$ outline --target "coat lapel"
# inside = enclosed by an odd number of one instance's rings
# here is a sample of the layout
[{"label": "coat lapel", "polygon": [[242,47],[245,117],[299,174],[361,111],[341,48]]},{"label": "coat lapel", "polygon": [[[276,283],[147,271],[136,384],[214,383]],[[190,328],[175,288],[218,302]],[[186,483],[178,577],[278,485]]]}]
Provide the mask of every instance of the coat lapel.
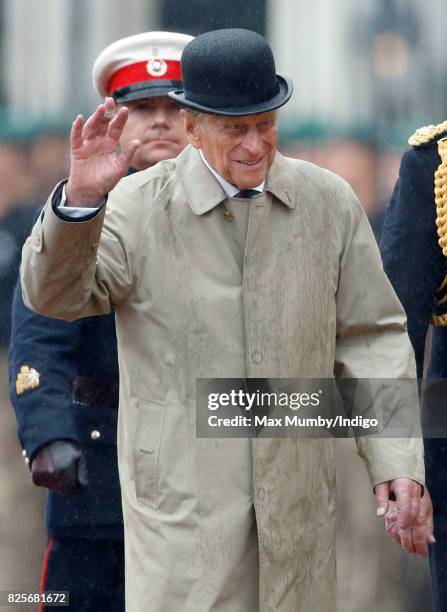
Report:
[{"label": "coat lapel", "polygon": [[198,151],[189,145],[175,160],[177,173],[184,189],[187,199],[192,211],[196,215],[201,215],[209,211],[226,199],[226,194],[218,182],[203,162]]}]

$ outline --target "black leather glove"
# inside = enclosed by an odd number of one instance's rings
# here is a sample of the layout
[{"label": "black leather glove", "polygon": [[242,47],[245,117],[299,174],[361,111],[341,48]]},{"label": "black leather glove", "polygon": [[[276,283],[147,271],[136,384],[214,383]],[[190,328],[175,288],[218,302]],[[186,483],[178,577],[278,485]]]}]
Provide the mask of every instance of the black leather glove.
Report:
[{"label": "black leather glove", "polygon": [[36,453],[31,466],[32,480],[35,485],[45,487],[63,495],[72,495],[81,491],[83,487],[88,486],[87,469],[85,458],[78,445],[74,442],[67,440],[55,440],[45,445]]}]

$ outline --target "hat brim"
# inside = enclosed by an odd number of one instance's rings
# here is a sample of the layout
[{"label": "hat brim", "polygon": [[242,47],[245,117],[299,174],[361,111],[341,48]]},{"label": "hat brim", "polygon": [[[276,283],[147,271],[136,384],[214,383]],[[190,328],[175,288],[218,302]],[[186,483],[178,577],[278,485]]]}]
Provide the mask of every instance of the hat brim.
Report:
[{"label": "hat brim", "polygon": [[272,98],[261,103],[248,106],[238,107],[209,107],[192,101],[185,98],[185,94],[183,90],[171,92],[167,95],[179,104],[185,107],[201,112],[212,114],[230,116],[239,116],[256,114],[270,111],[280,107],[287,103],[293,92],[293,82],[287,77],[277,74],[277,79],[279,90],[277,94]]},{"label": "hat brim", "polygon": [[112,94],[115,101],[120,104],[126,102],[150,98],[163,97],[168,96],[169,93],[180,87],[182,83],[173,81],[173,82],[158,83],[150,82],[145,82],[137,83],[117,90]]}]

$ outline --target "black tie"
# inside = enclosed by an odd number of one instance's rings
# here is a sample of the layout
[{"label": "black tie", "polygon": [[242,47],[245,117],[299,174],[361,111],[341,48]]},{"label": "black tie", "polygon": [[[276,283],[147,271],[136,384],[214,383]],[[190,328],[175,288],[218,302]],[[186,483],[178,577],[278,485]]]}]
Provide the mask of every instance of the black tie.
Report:
[{"label": "black tie", "polygon": [[238,198],[249,199],[260,192],[256,190],[252,189],[247,189],[249,190],[245,190],[241,191],[234,196],[234,197]]}]

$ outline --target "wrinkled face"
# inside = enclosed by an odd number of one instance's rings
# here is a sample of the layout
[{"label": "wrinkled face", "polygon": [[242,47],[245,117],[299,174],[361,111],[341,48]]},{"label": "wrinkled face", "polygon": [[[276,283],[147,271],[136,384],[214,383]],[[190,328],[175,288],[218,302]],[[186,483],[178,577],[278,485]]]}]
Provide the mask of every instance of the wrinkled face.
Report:
[{"label": "wrinkled face", "polygon": [[255,187],[264,181],[275,156],[277,144],[277,111],[271,111],[255,115],[231,117],[207,114],[200,114],[196,115],[184,109],[181,112],[185,122],[185,128],[190,142],[195,148],[202,149],[204,155],[209,164],[226,180],[241,190]]},{"label": "wrinkled face", "polygon": [[150,98],[128,102],[124,104],[129,110],[129,115],[120,140],[122,146],[133,140],[138,138],[142,143],[134,155],[131,164],[136,170],[142,170],[153,165],[162,160],[175,157],[182,151],[188,142],[183,127],[183,122],[181,118],[179,108],[175,102],[166,96],[162,97]]}]

